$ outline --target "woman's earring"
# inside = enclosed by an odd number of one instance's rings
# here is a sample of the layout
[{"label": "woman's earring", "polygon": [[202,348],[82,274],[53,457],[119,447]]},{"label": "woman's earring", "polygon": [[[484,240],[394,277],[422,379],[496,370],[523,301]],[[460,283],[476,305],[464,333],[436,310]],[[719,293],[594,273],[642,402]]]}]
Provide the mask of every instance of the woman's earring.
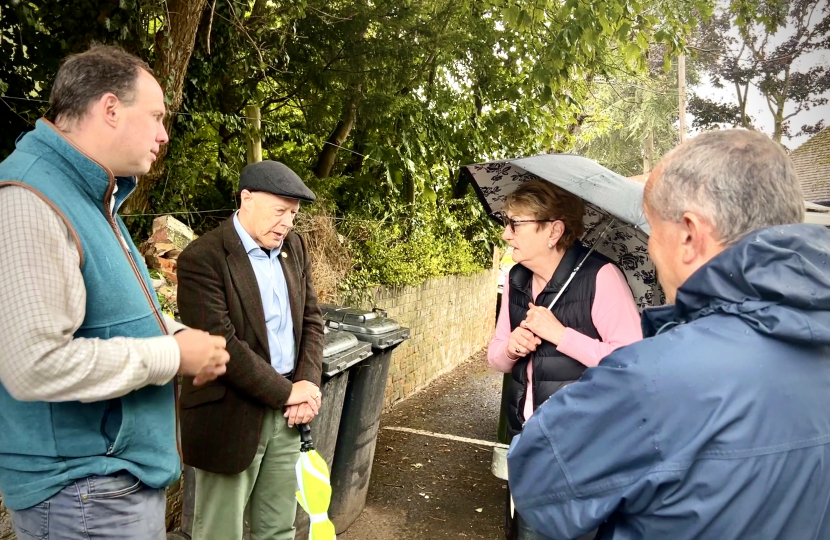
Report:
[{"label": "woman's earring", "polygon": [[548,246],[548,248],[552,248],[553,247],[551,243],[549,243]]}]

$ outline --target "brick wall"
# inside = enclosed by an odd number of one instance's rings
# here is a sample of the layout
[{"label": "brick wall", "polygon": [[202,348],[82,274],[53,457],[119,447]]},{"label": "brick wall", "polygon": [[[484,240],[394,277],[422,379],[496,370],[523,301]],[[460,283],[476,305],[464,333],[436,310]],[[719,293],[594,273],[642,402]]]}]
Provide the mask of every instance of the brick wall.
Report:
[{"label": "brick wall", "polygon": [[487,345],[494,332],[498,270],[492,269],[469,276],[452,276],[430,280],[419,286],[394,288],[380,287],[372,291],[376,306],[387,310],[389,317],[411,329],[411,338],[398,347],[393,354],[389,377],[384,399],[384,410],[412,395],[440,375],[450,370]]}]

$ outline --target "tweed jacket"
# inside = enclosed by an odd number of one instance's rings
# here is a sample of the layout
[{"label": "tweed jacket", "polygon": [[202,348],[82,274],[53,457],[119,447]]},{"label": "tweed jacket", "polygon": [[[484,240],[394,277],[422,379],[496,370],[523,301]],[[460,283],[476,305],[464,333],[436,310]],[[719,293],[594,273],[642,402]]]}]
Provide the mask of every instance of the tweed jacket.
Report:
[{"label": "tweed jacket", "polygon": [[[178,302],[181,319],[186,325],[225,337],[230,357],[226,374],[215,381],[196,387],[188,377],[182,385],[180,404],[183,459],[186,464],[212,473],[235,474],[242,472],[252,463],[259,442],[263,416],[266,409],[283,410],[292,388],[292,381],[276,372],[271,365],[264,312],[255,272],[230,218],[217,228],[191,243],[178,258]],[[324,335],[322,316],[311,280],[310,260],[303,239],[292,231],[283,241],[281,262],[288,290],[297,353],[293,381],[306,380],[320,386]]]}]

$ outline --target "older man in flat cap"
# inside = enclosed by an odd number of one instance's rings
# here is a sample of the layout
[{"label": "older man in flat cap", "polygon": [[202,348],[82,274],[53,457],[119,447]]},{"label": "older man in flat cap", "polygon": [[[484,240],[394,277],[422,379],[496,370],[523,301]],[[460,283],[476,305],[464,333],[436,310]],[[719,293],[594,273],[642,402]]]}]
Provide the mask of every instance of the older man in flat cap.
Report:
[{"label": "older man in flat cap", "polygon": [[300,440],[295,424],[309,423],[317,413],[321,402],[320,382],[324,333],[322,316],[311,280],[311,264],[303,239],[291,230],[301,201],[313,201],[315,196],[292,170],[279,162],[265,161],[247,166],[240,177],[241,209],[217,228],[191,243],[178,258],[178,301],[182,321],[189,326],[225,336],[230,357],[226,374],[213,382],[198,387],[186,380],[182,387],[181,409],[183,461],[195,469],[196,489],[193,540],[233,540],[242,538],[244,508],[250,503],[251,531],[254,539],[293,540],[296,505],[295,465],[299,456]]}]

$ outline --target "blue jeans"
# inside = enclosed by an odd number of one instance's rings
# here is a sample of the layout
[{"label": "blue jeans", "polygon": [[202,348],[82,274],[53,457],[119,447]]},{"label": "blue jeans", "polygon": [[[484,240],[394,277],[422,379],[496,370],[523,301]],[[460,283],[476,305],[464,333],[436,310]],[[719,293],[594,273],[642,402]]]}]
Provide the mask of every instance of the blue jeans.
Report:
[{"label": "blue jeans", "polygon": [[131,474],[123,471],[110,476],[96,476],[76,481],[48,500],[25,510],[11,512],[13,528],[19,540],[166,540],[165,510],[166,506],[165,490],[148,488]]}]

